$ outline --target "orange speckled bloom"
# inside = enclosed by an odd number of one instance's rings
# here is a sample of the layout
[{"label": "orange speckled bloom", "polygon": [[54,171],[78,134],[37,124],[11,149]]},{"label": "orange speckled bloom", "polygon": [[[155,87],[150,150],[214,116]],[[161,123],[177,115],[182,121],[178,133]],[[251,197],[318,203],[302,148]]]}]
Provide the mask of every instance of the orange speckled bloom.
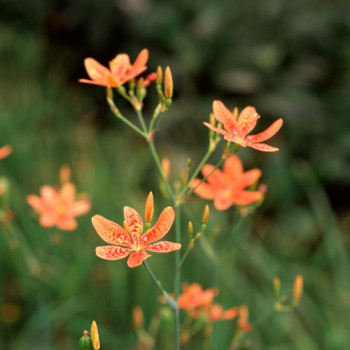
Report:
[{"label": "orange speckled bloom", "polygon": [[198,283],[194,283],[189,285],[183,283],[182,288],[183,292],[179,296],[178,301],[178,305],[180,309],[184,309],[189,313],[191,317],[196,318],[204,316],[207,322],[214,322],[231,319],[235,318],[238,314],[238,309],[234,307],[227,310],[223,310],[222,306],[218,304],[213,304],[213,299],[217,293],[216,289],[209,289],[203,290],[202,286]]},{"label": "orange speckled bloom", "polygon": [[253,184],[261,177],[262,173],[260,169],[254,169],[244,172],[241,160],[235,154],[226,159],[223,167],[223,171],[217,169],[213,171],[215,165],[205,164],[202,169],[202,173],[204,177],[208,176],[207,182],[201,182],[198,178],[193,180],[190,185],[190,188],[194,188],[194,192],[199,196],[205,199],[214,200],[214,205],[217,210],[225,210],[229,208],[234,204],[242,206],[248,205],[262,198],[262,193],[259,191],[248,191],[244,189]]},{"label": "orange speckled bloom", "polygon": [[12,147],[8,145],[7,145],[0,147],[0,160],[5,158],[11,154],[12,152]]},{"label": "orange speckled bloom", "polygon": [[107,246],[101,246],[96,248],[96,255],[101,258],[107,260],[117,260],[125,258],[129,256],[127,264],[130,268],[140,266],[144,260],[151,256],[145,251],[160,253],[167,253],[181,249],[181,244],[165,241],[154,243],[165,236],[171,228],[175,217],[175,213],[172,207],[168,207],[164,209],[155,225],[148,230],[142,235],[143,227],[143,222],[139,214],[135,209],[125,206],[124,211],[125,223],[124,228],[117,224],[99,215],[95,215],[92,219],[92,223],[96,231],[105,242],[112,244]]},{"label": "orange speckled bloom", "polygon": [[80,79],[79,82],[103,86],[110,87],[119,87],[128,81],[139,75],[147,69],[146,65],[148,58],[148,50],[145,49],[140,52],[133,65],[131,65],[129,56],[125,53],[119,54],[111,61],[109,63],[109,69],[92,58],[86,58],[84,61],[85,68],[91,80],[85,79]]},{"label": "orange speckled bloom", "polygon": [[71,231],[77,229],[77,224],[75,217],[85,214],[90,210],[90,200],[86,197],[76,201],[75,199],[76,195],[76,188],[74,184],[67,182],[59,189],[46,185],[41,187],[40,192],[41,196],[34,195],[32,194],[27,196],[27,203],[40,215],[39,222],[43,227],[51,227],[56,226],[62,230],[67,230]]},{"label": "orange speckled bloom", "polygon": [[216,119],[219,123],[223,124],[224,129],[218,128],[208,123],[204,122],[207,127],[223,135],[225,140],[236,143],[244,147],[251,147],[258,150],[266,152],[274,152],[280,149],[268,145],[262,142],[271,138],[278,132],[284,122],[281,118],[277,120],[264,131],[255,135],[248,135],[256,126],[257,121],[260,117],[255,108],[250,106],[243,109],[238,117],[238,110],[235,108],[232,114],[221,101],[213,101],[213,112]]}]

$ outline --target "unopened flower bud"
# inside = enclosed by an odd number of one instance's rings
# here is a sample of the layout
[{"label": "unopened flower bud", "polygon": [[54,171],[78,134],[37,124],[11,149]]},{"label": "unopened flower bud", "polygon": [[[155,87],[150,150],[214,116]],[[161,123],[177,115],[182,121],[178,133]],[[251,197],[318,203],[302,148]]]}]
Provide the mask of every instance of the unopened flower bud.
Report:
[{"label": "unopened flower bud", "polygon": [[62,186],[64,184],[70,182],[71,178],[71,172],[70,167],[66,164],[65,164],[61,166],[60,171],[60,180]]},{"label": "unopened flower bud", "polygon": [[235,107],[232,114],[234,120],[237,120],[238,114],[238,109],[239,108]]},{"label": "unopened flower bud", "polygon": [[209,220],[209,218],[210,210],[208,205],[205,205],[203,212],[202,218],[202,222],[203,224],[207,224]]},{"label": "unopened flower bud", "polygon": [[158,66],[156,74],[157,74],[156,80],[156,84],[159,85],[161,85],[163,81],[163,72],[161,67],[159,66]]},{"label": "unopened flower bud", "polygon": [[173,81],[171,71],[169,67],[168,66],[165,70],[164,81],[164,92],[166,98],[171,99],[173,95]]},{"label": "unopened flower bud", "polygon": [[135,306],[132,311],[133,320],[134,328],[138,330],[143,328],[144,326],[144,317],[143,312],[140,306]]},{"label": "unopened flower bud", "polygon": [[293,289],[293,303],[297,305],[300,301],[302,297],[303,291],[303,277],[300,275],[298,275],[295,279]]},{"label": "unopened flower bud", "polygon": [[273,280],[273,287],[275,298],[278,299],[280,295],[281,285],[280,279],[278,277],[274,277]]},{"label": "unopened flower bud", "polygon": [[90,335],[89,337],[88,332],[86,329],[83,333],[83,334],[79,341],[79,346],[80,350],[92,350],[92,345]]},{"label": "unopened flower bud", "polygon": [[165,178],[167,180],[169,179],[170,171],[170,162],[168,158],[163,158],[161,162],[162,171]]},{"label": "unopened flower bud", "polygon": [[100,343],[98,329],[97,325],[95,321],[93,321],[91,325],[91,329],[90,331],[92,347],[95,350],[99,350],[100,348]]},{"label": "unopened flower bud", "polygon": [[150,192],[147,197],[145,205],[145,218],[146,222],[152,222],[153,217],[154,213],[154,203],[153,194],[154,193]]},{"label": "unopened flower bud", "polygon": [[190,220],[188,223],[187,232],[188,230],[188,236],[189,240],[191,240],[193,235],[193,224]]},{"label": "unopened flower bud", "polygon": [[209,119],[209,123],[213,126],[215,126],[216,122],[215,123],[215,118],[213,113],[211,113]]}]

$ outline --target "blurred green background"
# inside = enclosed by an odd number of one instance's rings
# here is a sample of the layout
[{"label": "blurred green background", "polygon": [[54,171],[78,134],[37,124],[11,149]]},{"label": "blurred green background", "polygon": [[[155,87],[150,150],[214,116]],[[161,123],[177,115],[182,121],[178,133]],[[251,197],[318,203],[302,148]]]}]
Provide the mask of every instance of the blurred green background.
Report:
[{"label": "blurred green background", "polygon": [[[168,203],[158,191],[158,176],[145,142],[113,117],[105,104],[105,89],[76,83],[78,79],[86,76],[83,64],[84,57],[93,57],[105,64],[118,53],[127,52],[133,58],[145,46],[150,52],[149,71],[154,71],[158,65],[171,67],[175,83],[175,99],[155,140],[161,155],[169,157],[173,165],[172,174],[176,180],[190,156],[195,164],[207,148],[207,131],[201,121],[208,119],[213,99],[222,99],[230,108],[254,105],[262,116],[258,127],[260,131],[280,116],[286,122],[280,132],[270,143],[282,149],[276,154],[265,154],[249,149],[239,151],[246,169],[259,166],[264,172],[262,181],[268,185],[267,199],[258,212],[245,218],[237,230],[233,228],[236,219],[235,209],[218,213],[213,208],[208,233],[211,248],[216,252],[229,241],[231,246],[219,259],[208,259],[208,247],[202,243],[194,250],[184,267],[183,281],[200,283],[208,289],[217,281],[220,293],[216,300],[227,307],[247,303],[253,328],[243,346],[254,350],[319,349],[345,350],[350,348],[350,256],[349,252],[350,138],[349,116],[350,108],[350,3],[346,1],[277,0],[251,1],[70,0],[0,0],[0,145],[9,144],[14,148],[13,155],[0,163],[0,175],[8,177],[11,184],[11,208],[15,213],[12,233],[0,228],[0,349],[14,350],[77,349],[79,336],[95,318],[99,326],[103,349],[136,349],[136,337],[131,318],[132,306],[142,305],[147,322],[159,306],[158,293],[143,268],[129,270],[124,261],[110,263],[96,258],[94,248],[102,242],[91,227],[90,216],[98,213],[118,222],[122,222],[122,206],[128,205],[142,211],[148,190],[153,190],[156,200],[156,216]],[[36,216],[25,202],[26,194],[37,193],[42,184],[57,185],[59,167],[65,163],[69,164],[79,192],[88,192],[92,200],[92,213],[79,219],[79,229],[74,232],[62,232],[63,244],[56,246],[49,245],[49,236],[59,231],[41,229]],[[271,280],[276,275],[281,278],[283,291],[290,294],[295,274],[304,275],[305,293],[301,305],[294,313],[274,313]],[[149,263],[168,289],[172,289],[173,254],[153,256]],[[226,350],[235,322],[223,322],[215,326],[213,349]],[[192,196],[183,219],[183,228],[189,218],[199,225],[203,202]],[[165,319],[159,342],[164,350],[171,349],[169,321]],[[150,114],[156,102],[155,92],[151,89],[144,109]],[[133,112],[120,102],[124,114],[134,118]]]}]

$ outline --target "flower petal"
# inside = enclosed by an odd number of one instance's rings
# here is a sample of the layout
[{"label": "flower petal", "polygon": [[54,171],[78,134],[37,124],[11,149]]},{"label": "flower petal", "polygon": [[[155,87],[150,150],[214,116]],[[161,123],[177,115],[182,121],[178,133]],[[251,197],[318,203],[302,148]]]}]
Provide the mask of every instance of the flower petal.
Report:
[{"label": "flower petal", "polygon": [[95,251],[97,256],[103,259],[108,260],[119,260],[124,258],[127,257],[132,250],[131,249],[113,246],[99,246],[98,248],[97,246]]},{"label": "flower petal", "polygon": [[239,185],[240,185],[242,189],[252,185],[258,181],[258,180],[262,175],[262,171],[259,169],[252,169],[252,170],[245,172],[242,175],[239,181]]},{"label": "flower petal", "polygon": [[119,82],[129,69],[131,65],[130,62],[129,56],[126,54],[117,54],[114,59],[109,63],[110,67],[112,73]]},{"label": "flower petal", "polygon": [[53,227],[51,226],[55,225],[55,216],[49,213],[45,213],[40,216],[39,221],[40,225],[44,227]]},{"label": "flower petal", "polygon": [[66,182],[62,187],[60,191],[61,198],[67,203],[69,203],[74,202],[74,201],[76,194],[76,189],[75,185],[69,182]]},{"label": "flower petal", "polygon": [[119,225],[99,215],[95,215],[92,219],[92,223],[96,231],[103,240],[108,243],[118,245],[127,246],[131,245],[130,239],[128,233]]},{"label": "flower petal", "polygon": [[279,131],[283,124],[283,119],[281,118],[277,120],[267,128],[267,129],[260,133],[255,135],[251,135],[247,136],[246,140],[249,142],[258,143],[265,141],[271,138]]},{"label": "flower petal", "polygon": [[110,73],[109,69],[102,65],[94,59],[92,58],[85,58],[84,63],[87,73],[92,80],[103,80],[106,75],[110,74]]},{"label": "flower petal", "polygon": [[225,176],[232,181],[234,181],[240,178],[243,173],[243,166],[241,161],[239,157],[235,155],[232,155],[226,159],[224,164],[223,171]]},{"label": "flower petal", "polygon": [[204,122],[202,123],[210,129],[223,135],[226,135],[227,133],[228,132],[220,128],[215,127],[212,125],[206,122]]},{"label": "flower petal", "polygon": [[148,50],[147,49],[143,49],[139,54],[136,59],[133,65],[133,70],[140,69],[138,68],[143,68],[146,64],[148,60],[149,54]]},{"label": "flower petal", "polygon": [[248,106],[243,109],[238,118],[238,122],[240,130],[240,136],[244,136],[251,132],[255,127],[257,122],[257,121],[260,117],[255,108],[251,106]]},{"label": "flower petal", "polygon": [[54,188],[46,185],[41,187],[40,192],[42,198],[46,206],[53,207],[55,207],[56,203],[56,202],[58,199],[59,195],[58,191]]},{"label": "flower petal", "polygon": [[248,146],[257,150],[265,152],[274,152],[279,151],[279,148],[273,147],[268,145],[264,143],[255,143],[249,142],[251,143],[247,143],[247,147]]},{"label": "flower petal", "polygon": [[165,241],[161,241],[156,243],[146,246],[145,249],[145,250],[159,253],[166,253],[179,250],[180,248],[181,250],[181,244],[172,242]]},{"label": "flower petal", "polygon": [[152,255],[147,254],[143,249],[142,251],[132,252],[127,262],[128,267],[133,268],[134,268],[141,265],[144,260],[151,256]]},{"label": "flower petal", "polygon": [[215,166],[211,164],[205,164],[202,168],[202,173],[205,178],[206,176],[206,181],[214,187],[220,187],[225,185],[225,179],[224,175],[220,169],[215,169]]},{"label": "flower petal", "polygon": [[142,237],[142,244],[146,245],[152,242],[154,242],[160,239],[166,235],[170,229],[174,221],[175,215],[174,209],[173,208],[169,206],[164,209],[160,215],[159,218],[154,226],[147,231]]},{"label": "flower petal", "polygon": [[8,145],[7,145],[0,147],[0,159],[3,159],[10,155],[12,152],[12,147]]},{"label": "flower petal", "polygon": [[201,180],[199,179],[194,179],[190,184],[190,188],[195,190],[193,191],[200,197],[210,200],[214,198],[214,195],[215,193],[212,187],[212,186],[205,182],[201,182]]},{"label": "flower petal", "polygon": [[63,230],[72,231],[76,229],[77,227],[77,223],[75,219],[71,217],[67,217],[63,218],[60,218],[56,219],[56,225],[59,229]]},{"label": "flower petal", "polygon": [[231,197],[216,196],[214,200],[214,206],[216,209],[221,211],[226,210],[231,207],[234,203]]},{"label": "flower petal", "polygon": [[218,121],[223,124],[225,124],[225,121],[230,120],[231,120],[236,124],[232,113],[226,108],[222,101],[218,100],[215,100],[213,103],[213,112],[216,119]]},{"label": "flower petal", "polygon": [[235,204],[243,206],[248,205],[252,203],[261,199],[262,195],[262,193],[258,191],[242,191],[240,192],[234,196],[234,202]]},{"label": "flower petal", "polygon": [[91,207],[90,199],[86,198],[73,202],[75,203],[72,203],[70,210],[71,215],[75,217],[76,216],[80,216],[85,214],[89,212]]},{"label": "flower petal", "polygon": [[130,235],[132,239],[133,243],[137,244],[138,242],[143,229],[143,222],[141,217],[139,213],[134,209],[130,207],[126,206],[124,208],[124,215],[127,227]]},{"label": "flower petal", "polygon": [[35,195],[28,195],[26,199],[28,204],[38,213],[42,213],[45,212],[45,208],[46,209],[42,199],[39,196]]}]

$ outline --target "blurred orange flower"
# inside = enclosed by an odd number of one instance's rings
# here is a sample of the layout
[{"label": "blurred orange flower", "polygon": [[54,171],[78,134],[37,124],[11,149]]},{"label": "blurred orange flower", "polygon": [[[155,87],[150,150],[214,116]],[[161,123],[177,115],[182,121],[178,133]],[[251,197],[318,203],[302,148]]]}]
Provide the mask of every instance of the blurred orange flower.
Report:
[{"label": "blurred orange flower", "polygon": [[239,315],[239,308],[234,307],[226,310],[223,310],[222,306],[218,304],[213,304],[214,297],[217,293],[217,289],[209,289],[203,290],[202,286],[198,283],[194,283],[189,285],[184,283],[182,286],[182,294],[179,295],[178,300],[178,307],[187,311],[191,317],[196,318],[205,316],[204,317],[207,322],[216,322],[226,320],[233,319]]},{"label": "blurred orange flower", "polygon": [[257,121],[260,117],[255,108],[250,106],[243,109],[239,116],[237,108],[234,109],[233,113],[230,112],[221,101],[213,101],[213,112],[216,119],[219,123],[223,124],[224,129],[218,128],[208,123],[204,122],[207,127],[223,135],[225,140],[236,143],[244,147],[251,147],[258,150],[266,152],[274,152],[279,150],[278,148],[272,147],[262,142],[271,138],[278,132],[284,122],[281,118],[277,120],[264,131],[255,135],[248,135],[256,126]]},{"label": "blurred orange flower", "polygon": [[5,158],[11,154],[12,152],[12,147],[8,145],[7,145],[0,147],[0,160]]},{"label": "blurred orange flower", "polygon": [[101,258],[107,260],[117,260],[125,258],[130,254],[127,264],[130,268],[140,266],[144,260],[151,256],[145,251],[160,253],[166,253],[179,250],[182,244],[165,241],[154,243],[166,235],[170,229],[174,221],[175,213],[172,207],[168,207],[164,209],[155,225],[148,230],[142,235],[143,227],[143,222],[139,214],[135,209],[126,206],[124,209],[124,218],[125,216],[124,228],[117,224],[99,215],[95,215],[92,219],[92,223],[96,231],[105,242],[112,244],[107,246],[101,246],[96,248],[96,255]]},{"label": "blurred orange flower", "polygon": [[80,216],[87,213],[90,209],[91,204],[89,199],[85,197],[76,201],[75,199],[76,195],[76,189],[75,185],[67,181],[60,189],[46,185],[41,187],[40,192],[41,197],[33,194],[27,196],[27,203],[40,215],[39,222],[43,227],[49,227],[56,226],[62,230],[75,230],[77,227],[77,223],[75,217]]},{"label": "blurred orange flower", "polygon": [[139,75],[147,69],[146,65],[148,58],[148,50],[145,49],[140,52],[133,65],[131,65],[129,56],[125,53],[116,55],[116,56],[113,60],[109,62],[109,69],[102,65],[92,58],[86,58],[84,61],[85,68],[91,80],[85,79],[80,79],[79,82],[103,86],[110,87],[119,87],[128,81]]},{"label": "blurred orange flower", "polygon": [[202,169],[202,173],[205,178],[207,175],[207,182],[201,182],[200,178],[195,179],[191,182],[190,186],[199,197],[210,200],[214,200],[214,205],[217,210],[225,210],[229,208],[234,204],[242,206],[248,205],[261,199],[263,195],[261,191],[248,191],[244,189],[253,184],[261,177],[262,173],[260,169],[254,169],[244,172],[242,163],[238,156],[232,155],[226,159],[223,168],[223,172],[219,169],[214,170],[214,165],[209,164],[205,164]]}]

